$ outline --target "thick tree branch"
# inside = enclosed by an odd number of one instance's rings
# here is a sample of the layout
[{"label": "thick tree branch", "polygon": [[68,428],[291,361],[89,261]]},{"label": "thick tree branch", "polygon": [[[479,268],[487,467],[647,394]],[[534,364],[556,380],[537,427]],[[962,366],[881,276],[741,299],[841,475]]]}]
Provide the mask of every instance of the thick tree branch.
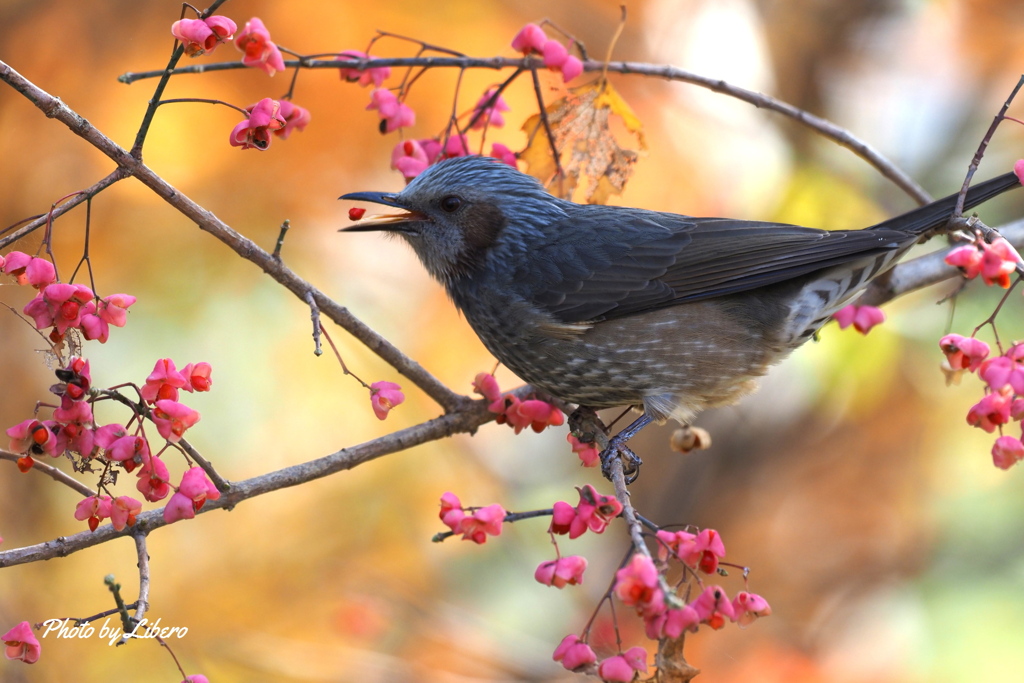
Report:
[{"label": "thick tree branch", "polygon": [[[376,458],[458,433],[472,433],[480,426],[494,419],[495,415],[487,410],[485,401],[474,401],[460,410],[352,447],[343,449],[327,456],[241,481],[232,483],[231,488],[216,501],[207,501],[198,514],[218,509],[231,509],[240,502],[270,492],[306,483],[341,471],[350,469]],[[60,557],[125,536],[148,533],[167,524],[163,516],[163,509],[146,511],[137,517],[136,524],[117,532],[111,524],[100,527],[94,532],[86,531],[34,545],[0,552],[0,567],[4,567]],[[528,394],[531,388],[523,387],[515,393]]]},{"label": "thick tree branch", "polygon": [[[950,249],[941,249],[929,254],[899,264],[891,270],[888,276],[873,281],[857,301],[857,305],[871,305],[878,306],[910,292],[960,276],[959,269],[945,263],[944,258]],[[1024,220],[1019,220],[1001,227],[998,232],[1020,251],[1024,250]]]}]

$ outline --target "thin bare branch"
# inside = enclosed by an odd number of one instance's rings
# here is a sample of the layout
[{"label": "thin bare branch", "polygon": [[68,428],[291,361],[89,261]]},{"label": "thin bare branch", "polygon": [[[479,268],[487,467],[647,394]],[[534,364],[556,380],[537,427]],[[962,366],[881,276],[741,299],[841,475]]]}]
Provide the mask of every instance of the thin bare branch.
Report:
[{"label": "thin bare branch", "polygon": [[[836,124],[772,97],[733,85],[723,80],[710,78],[674,66],[621,61],[615,62],[583,60],[584,72],[602,72],[639,75],[689,83],[747,102],[759,108],[767,109],[791,118],[851,151],[863,159],[921,205],[931,202],[931,196],[907,174],[872,146]],[[529,69],[532,59],[499,57],[487,58],[453,57],[418,57],[380,58],[357,60],[293,60],[285,62],[287,68],[294,67],[334,69],[345,68],[361,70],[386,66],[395,67],[401,66],[431,68],[488,69],[499,70],[508,68]],[[210,65],[196,65],[174,69],[172,75],[247,68],[240,62],[227,62]],[[161,76],[166,72],[162,70],[123,74],[118,80],[127,84],[143,79]]]},{"label": "thin bare branch", "polygon": [[0,238],[0,249],[4,249],[9,245],[14,243],[41,227],[45,226],[80,204],[89,200],[103,190],[131,174],[124,168],[118,167],[110,174],[88,188],[72,195],[68,200],[56,207],[51,211],[38,217],[17,230],[6,236]]},{"label": "thin bare branch", "polygon": [[[50,477],[56,481],[65,485],[86,497],[94,495],[96,491],[90,488],[81,482],[53,466],[34,459],[33,465],[33,469]],[[7,460],[15,463],[23,456],[4,450],[0,450],[0,460]]]},{"label": "thin bare branch", "polygon": [[[487,410],[486,401],[473,401],[463,409],[349,448],[345,448],[323,457],[237,482],[217,500],[208,500],[197,514],[204,514],[212,510],[232,508],[243,501],[269,492],[303,484],[341,471],[351,469],[373,459],[458,433],[473,433],[482,425],[494,419],[495,415]],[[137,517],[135,525],[117,532],[111,525],[100,526],[95,532],[85,531],[68,536],[62,536],[46,542],[0,552],[0,567],[22,564],[60,557],[122,537],[139,533],[148,533],[167,524],[163,516],[163,509],[146,511]],[[531,391],[530,387],[522,387],[514,393],[523,397]]]}]

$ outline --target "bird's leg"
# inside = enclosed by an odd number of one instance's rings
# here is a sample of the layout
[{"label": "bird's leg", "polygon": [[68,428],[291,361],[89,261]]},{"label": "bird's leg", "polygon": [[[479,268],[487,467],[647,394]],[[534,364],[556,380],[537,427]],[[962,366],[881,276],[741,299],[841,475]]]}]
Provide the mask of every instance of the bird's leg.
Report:
[{"label": "bird's leg", "polygon": [[629,484],[636,480],[639,474],[639,469],[642,461],[633,451],[626,446],[626,442],[653,420],[645,413],[609,440],[607,447],[601,452],[600,457],[602,464],[602,473],[610,479],[610,465],[615,457],[621,457],[623,461],[623,471],[626,477],[626,483]]}]

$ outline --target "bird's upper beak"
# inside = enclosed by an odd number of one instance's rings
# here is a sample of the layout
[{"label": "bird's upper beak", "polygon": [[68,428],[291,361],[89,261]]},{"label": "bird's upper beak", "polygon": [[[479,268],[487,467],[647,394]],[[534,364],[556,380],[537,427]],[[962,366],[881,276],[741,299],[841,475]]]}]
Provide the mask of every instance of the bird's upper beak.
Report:
[{"label": "bird's upper beak", "polygon": [[399,209],[399,212],[368,216],[353,225],[339,229],[339,231],[355,232],[364,231],[388,231],[412,233],[418,232],[410,224],[429,220],[425,214],[407,209],[397,202],[395,195],[377,192],[356,192],[343,195],[338,199],[371,202]]}]

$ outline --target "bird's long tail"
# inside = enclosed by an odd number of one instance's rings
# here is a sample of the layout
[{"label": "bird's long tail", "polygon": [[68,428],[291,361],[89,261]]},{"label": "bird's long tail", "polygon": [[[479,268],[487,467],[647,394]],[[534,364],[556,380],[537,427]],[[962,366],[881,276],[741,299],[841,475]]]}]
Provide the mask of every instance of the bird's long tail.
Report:
[{"label": "bird's long tail", "polygon": [[[953,194],[875,225],[867,229],[893,229],[921,235],[940,227],[950,218],[955,208],[958,194]],[[1021,182],[1015,174],[1011,172],[969,187],[964,206],[965,211],[981,204],[1007,191],[1021,186]]]}]

